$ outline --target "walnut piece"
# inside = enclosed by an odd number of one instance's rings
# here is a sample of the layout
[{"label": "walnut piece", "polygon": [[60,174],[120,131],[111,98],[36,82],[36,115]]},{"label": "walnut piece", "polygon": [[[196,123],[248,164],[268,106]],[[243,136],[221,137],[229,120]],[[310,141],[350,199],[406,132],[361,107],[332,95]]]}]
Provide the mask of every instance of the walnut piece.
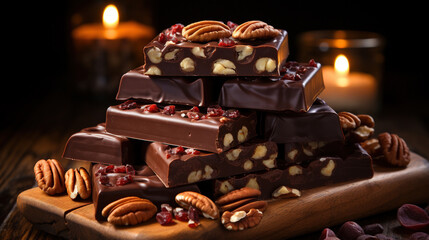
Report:
[{"label": "walnut piece", "polygon": [[232,34],[232,37],[236,39],[244,40],[253,39],[263,39],[272,38],[278,36],[280,33],[280,31],[276,29],[264,22],[257,20],[252,20],[254,21],[249,21],[242,24],[236,27]]},{"label": "walnut piece", "polygon": [[386,162],[394,166],[402,167],[406,167],[409,163],[411,159],[410,156],[410,151],[405,141],[397,135],[385,132],[378,135],[379,143]]},{"label": "walnut piece", "polygon": [[292,188],[285,186],[280,186],[280,187],[275,190],[274,190],[272,194],[273,198],[294,198],[299,197],[301,196],[301,192],[297,189]]},{"label": "walnut piece", "polygon": [[216,219],[219,218],[219,211],[216,205],[212,200],[205,196],[199,193],[190,191],[186,191],[176,195],[175,200],[180,206],[187,209],[191,206],[195,207],[201,211],[204,217],[212,219]]},{"label": "walnut piece", "polygon": [[195,42],[206,42],[222,38],[226,38],[231,36],[231,32],[229,27],[223,23],[219,21],[204,20],[197,22],[193,23],[186,26],[182,29],[182,34],[187,40]]},{"label": "walnut piece", "polygon": [[70,198],[74,200],[78,197],[82,199],[86,199],[90,197],[92,193],[91,179],[90,178],[89,173],[85,170],[87,169],[80,167],[82,168],[76,169],[70,169],[66,172],[65,177],[65,184],[67,192]]},{"label": "walnut piece", "polygon": [[102,211],[102,216],[107,217],[108,222],[115,225],[135,225],[148,220],[154,216],[157,211],[157,208],[151,201],[137,197],[131,196],[133,197],[126,197],[113,202],[104,207]]},{"label": "walnut piece", "polygon": [[64,170],[60,163],[55,159],[50,159],[46,160],[42,159],[35,164],[34,169],[35,178],[38,184],[38,187],[49,195],[62,194],[65,190],[65,183]]}]

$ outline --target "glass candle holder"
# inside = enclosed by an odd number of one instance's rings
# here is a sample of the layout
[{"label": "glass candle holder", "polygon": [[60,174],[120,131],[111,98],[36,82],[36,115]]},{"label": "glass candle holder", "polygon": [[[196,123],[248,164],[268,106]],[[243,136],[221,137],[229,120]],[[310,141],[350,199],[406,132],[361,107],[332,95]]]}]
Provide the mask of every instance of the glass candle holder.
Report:
[{"label": "glass candle holder", "polygon": [[303,62],[313,59],[322,64],[322,67],[325,89],[319,97],[325,100],[335,111],[351,111],[357,113],[376,113],[380,107],[380,98],[381,92],[379,88],[382,78],[384,57],[383,52],[384,40],[382,36],[376,33],[360,31],[330,30],[304,32],[298,36],[298,49],[297,60]]}]

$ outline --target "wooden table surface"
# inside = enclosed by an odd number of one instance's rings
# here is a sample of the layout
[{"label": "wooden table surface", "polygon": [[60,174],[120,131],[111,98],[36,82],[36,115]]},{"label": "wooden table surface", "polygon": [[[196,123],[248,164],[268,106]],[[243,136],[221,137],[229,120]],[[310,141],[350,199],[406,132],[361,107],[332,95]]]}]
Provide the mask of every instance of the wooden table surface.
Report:
[{"label": "wooden table surface", "polygon": [[[34,164],[40,159],[54,158],[60,159],[66,169],[73,167],[75,163],[61,158],[62,151],[69,136],[83,128],[93,126],[105,120],[105,112],[108,106],[115,103],[114,101],[84,99],[77,101],[74,96],[58,92],[50,96],[44,97],[24,105],[13,106],[20,109],[12,117],[1,117],[0,122],[0,239],[56,239],[58,238],[37,229],[23,217],[16,207],[16,199],[19,193],[36,185],[33,170]],[[396,107],[391,110],[383,110],[375,116],[377,133],[387,131],[396,133],[405,139],[412,150],[427,159],[429,158],[429,133],[424,118],[415,114],[415,112],[399,111]],[[362,225],[374,223],[380,223],[384,226],[386,234],[398,240],[410,234],[400,226],[396,219],[396,210],[387,212],[363,219],[353,219]],[[295,238],[296,240],[311,239],[318,239],[321,230],[313,233]],[[334,225],[333,230],[339,227]]]}]

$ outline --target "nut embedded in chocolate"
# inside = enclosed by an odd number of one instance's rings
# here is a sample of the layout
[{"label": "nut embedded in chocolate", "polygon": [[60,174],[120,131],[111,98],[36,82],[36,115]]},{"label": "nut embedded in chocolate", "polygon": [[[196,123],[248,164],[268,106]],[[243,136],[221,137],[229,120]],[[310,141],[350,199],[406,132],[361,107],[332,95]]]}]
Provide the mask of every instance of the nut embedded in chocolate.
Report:
[{"label": "nut embedded in chocolate", "polygon": [[410,151],[405,141],[397,135],[385,132],[378,135],[378,139],[384,156],[384,160],[388,163],[394,166],[402,167],[406,167],[409,163],[411,159],[410,156]]},{"label": "nut embedded in chocolate", "polygon": [[37,182],[40,189],[41,189],[49,195],[53,195],[63,193],[65,190],[64,181],[65,183],[64,176],[64,171],[60,163],[55,159],[50,159],[46,160],[42,159],[35,164],[34,168],[35,178]]}]

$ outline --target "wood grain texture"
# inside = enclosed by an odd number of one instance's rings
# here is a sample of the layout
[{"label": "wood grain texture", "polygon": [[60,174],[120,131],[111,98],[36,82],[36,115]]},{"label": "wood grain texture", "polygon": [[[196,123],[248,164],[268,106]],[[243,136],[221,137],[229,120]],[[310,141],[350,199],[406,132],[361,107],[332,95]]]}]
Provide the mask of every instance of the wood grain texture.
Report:
[{"label": "wood grain texture", "polygon": [[[208,239],[260,239],[264,238],[275,239],[283,239],[310,233],[314,231],[320,231],[325,227],[334,226],[349,220],[358,219],[397,208],[405,203],[421,203],[429,201],[429,191],[422,191],[422,189],[429,189],[429,162],[413,152],[411,165],[404,169],[398,169],[376,166],[376,173],[372,179],[334,185],[302,191],[302,197],[296,199],[276,200],[270,202],[261,222],[257,227],[237,232],[228,231],[221,225],[219,220],[202,219],[200,227],[191,230],[185,223],[177,221],[174,225],[166,227],[160,225],[153,219],[140,225],[129,227],[116,227],[106,222],[99,222],[94,219],[94,204],[84,205],[66,213],[65,218],[71,239],[77,239]],[[42,192],[31,189],[20,194],[25,196],[30,195],[40,201],[47,201],[47,205],[51,204],[61,209],[65,206],[71,207],[65,202],[73,200],[57,198],[48,199],[44,196],[38,196]],[[24,202],[18,201],[19,209],[28,209],[20,205]],[[39,207],[39,204],[33,204],[27,208]],[[61,216],[61,212],[50,211],[54,214]],[[60,203],[56,201],[64,201]]]}]

